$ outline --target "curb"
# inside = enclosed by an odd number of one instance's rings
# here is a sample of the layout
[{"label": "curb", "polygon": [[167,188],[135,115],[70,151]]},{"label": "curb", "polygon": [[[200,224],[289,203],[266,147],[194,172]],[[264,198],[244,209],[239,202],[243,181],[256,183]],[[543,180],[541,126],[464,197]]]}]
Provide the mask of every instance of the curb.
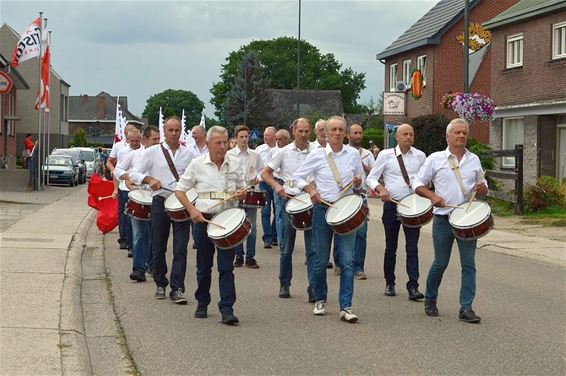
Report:
[{"label": "curb", "polygon": [[84,327],[82,304],[82,282],[83,278],[82,263],[82,254],[86,247],[86,238],[96,216],[96,211],[92,210],[84,216],[72,240],[67,253],[62,291],[61,290],[60,319],[59,327],[60,335],[61,367],[63,374],[92,374],[91,362]]}]

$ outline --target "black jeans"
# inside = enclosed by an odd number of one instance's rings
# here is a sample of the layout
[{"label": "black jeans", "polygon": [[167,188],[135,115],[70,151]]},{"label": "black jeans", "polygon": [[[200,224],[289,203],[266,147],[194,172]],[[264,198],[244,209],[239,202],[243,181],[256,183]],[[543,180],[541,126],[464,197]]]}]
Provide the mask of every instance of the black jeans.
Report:
[{"label": "black jeans", "polygon": [[187,263],[187,246],[189,239],[190,225],[190,221],[180,222],[175,222],[171,220],[164,207],[164,199],[160,196],[155,196],[153,200],[151,208],[151,217],[153,241],[153,250],[154,278],[155,282],[158,287],[166,287],[169,283],[167,276],[166,251],[170,230],[172,224],[173,230],[173,259],[170,278],[172,290],[181,289],[184,293],[185,289],[184,283]]},{"label": "black jeans", "polygon": [[[207,235],[207,223],[194,223],[194,235],[197,246],[197,288],[195,292],[195,297],[199,305],[208,306],[211,301],[210,286],[211,288],[211,273],[214,255],[216,248],[214,244]],[[225,314],[229,314],[233,313],[233,306],[236,300],[235,282],[233,270],[234,270],[233,264],[235,256],[235,248],[230,249],[219,249],[217,252],[217,265],[219,276],[219,283],[220,299],[218,306],[221,313]]]},{"label": "black jeans", "polygon": [[[384,226],[386,239],[386,244],[384,260],[384,274],[387,285],[395,285],[395,277],[396,255],[399,234],[401,223],[397,216],[397,205],[389,201],[384,203],[382,221]],[[406,251],[406,269],[409,279],[406,285],[407,288],[418,287],[419,272],[418,251],[418,243],[420,232],[420,228],[410,228],[403,225],[403,230],[405,235]]]}]

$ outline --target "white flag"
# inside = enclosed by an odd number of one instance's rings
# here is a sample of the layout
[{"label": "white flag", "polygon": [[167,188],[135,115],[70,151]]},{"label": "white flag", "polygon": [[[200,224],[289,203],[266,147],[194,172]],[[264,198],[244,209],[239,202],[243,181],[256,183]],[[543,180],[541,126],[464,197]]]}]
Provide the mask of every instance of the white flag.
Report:
[{"label": "white flag", "polygon": [[121,126],[122,124],[122,114],[120,109],[119,100],[119,95],[117,98],[116,105],[116,109],[115,128],[115,132],[114,143],[119,142],[123,139],[123,130]]},{"label": "white flag", "polygon": [[181,124],[182,124],[181,141],[186,146],[191,146],[195,144],[195,140],[191,135],[190,129],[187,133],[187,131],[185,127],[186,123],[186,119],[184,109],[183,110]]},{"label": "white flag", "polygon": [[205,122],[205,118],[204,111],[201,115],[201,116],[200,124],[198,124],[206,130]]},{"label": "white flag", "polygon": [[33,21],[22,34],[12,54],[12,65],[15,69],[17,65],[34,57],[39,57],[40,53],[42,40],[41,24],[41,20],[39,17]]},{"label": "white flag", "polygon": [[160,137],[160,142],[164,142],[165,138],[164,131],[164,120],[162,112],[162,108],[160,105],[159,114],[159,118],[158,122]]}]

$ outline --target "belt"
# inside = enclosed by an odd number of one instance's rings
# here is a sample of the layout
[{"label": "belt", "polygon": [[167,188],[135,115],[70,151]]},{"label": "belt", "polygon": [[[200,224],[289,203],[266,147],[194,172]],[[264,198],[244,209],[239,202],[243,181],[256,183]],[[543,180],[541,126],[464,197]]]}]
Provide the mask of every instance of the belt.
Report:
[{"label": "belt", "polygon": [[227,199],[233,195],[233,192],[200,192],[202,193],[198,193],[198,198],[202,199],[221,200]]},{"label": "belt", "polygon": [[295,184],[293,180],[287,180],[289,181],[285,181],[285,185],[290,188],[294,188],[295,186]]}]

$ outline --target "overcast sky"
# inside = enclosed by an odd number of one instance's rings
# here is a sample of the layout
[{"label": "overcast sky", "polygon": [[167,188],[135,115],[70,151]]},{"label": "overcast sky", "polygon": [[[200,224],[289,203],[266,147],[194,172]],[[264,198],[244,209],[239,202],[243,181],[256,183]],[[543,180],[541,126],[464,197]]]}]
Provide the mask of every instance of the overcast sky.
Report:
[{"label": "overcast sky", "polygon": [[[71,86],[71,95],[95,95],[103,90],[113,95],[128,96],[129,110],[140,116],[150,95],[170,88],[190,90],[205,103],[205,111],[210,117],[215,109],[209,102],[211,85],[218,81],[221,67],[228,53],[253,40],[274,38],[282,36],[297,36],[298,18],[298,0],[278,1],[113,1],[12,1],[0,0],[0,22],[8,24],[20,34],[41,10],[48,19],[48,29],[52,31],[52,66]],[[338,61],[358,72],[366,73],[366,89],[362,92],[360,100],[364,104],[372,97],[377,98],[383,89],[384,66],[375,59],[375,55],[384,49],[434,5],[436,1],[417,0],[409,1],[328,1],[302,0],[302,14],[301,37],[317,47],[323,53],[334,53]]]}]

